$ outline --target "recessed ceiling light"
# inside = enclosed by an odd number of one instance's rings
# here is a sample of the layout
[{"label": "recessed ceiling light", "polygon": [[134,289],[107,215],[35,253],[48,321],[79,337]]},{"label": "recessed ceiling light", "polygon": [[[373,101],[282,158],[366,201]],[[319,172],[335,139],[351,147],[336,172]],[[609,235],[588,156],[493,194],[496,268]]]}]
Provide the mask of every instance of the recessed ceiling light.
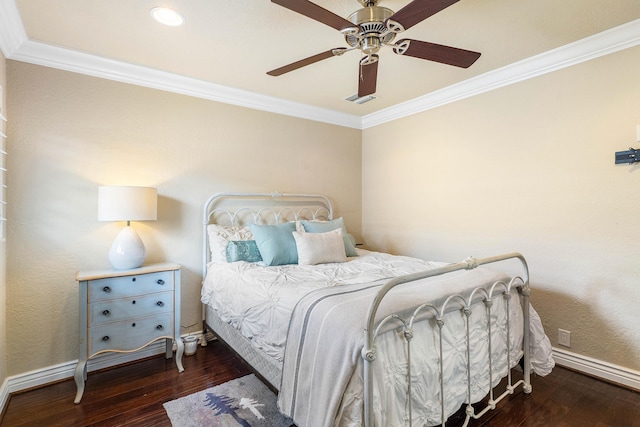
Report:
[{"label": "recessed ceiling light", "polygon": [[150,10],[151,16],[157,21],[162,24],[170,26],[179,26],[183,24],[185,20],[183,16],[179,13],[171,9],[163,7],[156,7]]}]

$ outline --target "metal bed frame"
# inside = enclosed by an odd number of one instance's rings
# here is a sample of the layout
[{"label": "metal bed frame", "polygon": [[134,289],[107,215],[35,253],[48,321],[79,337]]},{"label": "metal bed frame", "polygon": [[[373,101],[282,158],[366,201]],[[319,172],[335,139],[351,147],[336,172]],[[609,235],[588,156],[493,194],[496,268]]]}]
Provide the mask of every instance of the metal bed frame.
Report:
[{"label": "metal bed frame", "polygon": [[[434,317],[439,330],[440,401],[443,427],[446,425],[445,408],[445,387],[442,358],[442,329],[445,323],[444,314],[460,309],[466,317],[467,385],[467,402],[471,402],[470,344],[469,318],[473,309],[485,309],[487,319],[491,319],[491,307],[495,298],[505,298],[508,313],[512,289],[516,288],[520,294],[524,321],[523,342],[524,372],[523,379],[513,383],[511,372],[512,364],[508,338],[505,357],[507,361],[507,390],[498,396],[494,396],[493,377],[493,364],[491,346],[492,327],[489,320],[487,331],[489,350],[487,365],[489,377],[488,401],[485,407],[477,413],[471,403],[466,403],[464,427],[472,418],[477,419],[496,407],[498,403],[521,386],[526,394],[531,393],[532,389],[530,381],[529,278],[527,262],[518,252],[481,259],[469,258],[462,262],[419,273],[397,277],[387,282],[379,291],[369,307],[364,334],[364,345],[362,352],[364,363],[364,414],[366,427],[374,427],[373,398],[373,365],[376,360],[376,339],[384,327],[396,321],[402,329],[407,351],[408,381],[407,396],[410,427],[412,423],[411,391],[411,344],[414,322],[426,313]],[[316,194],[291,194],[275,192],[271,193],[217,193],[208,198],[203,209],[203,280],[206,275],[210,256],[207,227],[214,218],[226,217],[228,225],[245,225],[249,223],[259,223],[271,217],[271,223],[305,219],[333,219],[333,207],[328,197]],[[429,303],[422,304],[406,319],[396,313],[376,322],[376,313],[384,297],[395,287],[408,282],[446,274],[456,271],[474,269],[481,265],[498,263],[510,260],[519,260],[522,273],[511,278],[508,283],[501,281],[494,283],[489,289],[477,288],[464,294],[451,295],[439,306]],[[203,335],[209,330],[228,345],[255,369],[257,374],[269,383],[276,391],[283,372],[267,355],[251,347],[250,343],[235,330],[220,320],[207,306],[203,304]],[[263,203],[254,207],[239,206],[232,209],[217,206],[226,200],[251,201]],[[510,317],[507,315],[506,332],[510,336]],[[206,339],[202,339],[202,345],[206,345]],[[263,207],[269,201],[270,207]]]},{"label": "metal bed frame", "polygon": [[[466,318],[467,390],[467,405],[465,410],[466,416],[463,426],[467,426],[471,418],[478,419],[490,410],[495,409],[497,404],[507,396],[514,393],[518,386],[522,385],[525,393],[531,393],[532,389],[530,381],[530,362],[529,297],[530,293],[527,264],[523,256],[517,253],[513,253],[483,259],[469,258],[462,262],[423,272],[398,277],[390,280],[382,287],[369,307],[364,335],[364,346],[362,352],[364,362],[364,389],[365,427],[374,427],[373,412],[373,370],[372,365],[376,359],[376,338],[387,323],[400,322],[407,349],[408,385],[407,396],[409,416],[409,426],[412,426],[411,388],[411,341],[413,337],[413,326],[418,316],[428,310],[435,318],[438,326],[439,340],[440,395],[445,397],[442,330],[445,324],[444,314],[454,310],[462,310]],[[481,265],[505,261],[515,259],[520,261],[523,271],[522,276],[515,276],[507,283],[500,281],[494,283],[488,291],[482,287],[474,289],[466,295],[455,294],[447,297],[440,307],[430,303],[426,303],[419,305],[407,320],[396,314],[389,315],[376,324],[375,320],[377,311],[386,294],[395,287],[408,282],[446,274],[456,271],[474,269]],[[510,339],[506,340],[507,345],[506,354],[508,374],[506,391],[497,397],[494,396],[493,379],[493,365],[491,345],[491,309],[494,298],[505,298],[508,314],[512,288],[517,288],[522,298],[524,324],[523,337],[524,378],[513,384],[511,373],[511,364]],[[469,318],[473,309],[481,303],[485,306],[487,321],[487,334],[489,347],[487,364],[490,388],[488,391],[489,399],[486,406],[477,415],[471,403],[471,374]],[[441,396],[442,427],[446,426],[445,401]],[[510,335],[510,317],[507,315],[506,328],[508,338]]]}]

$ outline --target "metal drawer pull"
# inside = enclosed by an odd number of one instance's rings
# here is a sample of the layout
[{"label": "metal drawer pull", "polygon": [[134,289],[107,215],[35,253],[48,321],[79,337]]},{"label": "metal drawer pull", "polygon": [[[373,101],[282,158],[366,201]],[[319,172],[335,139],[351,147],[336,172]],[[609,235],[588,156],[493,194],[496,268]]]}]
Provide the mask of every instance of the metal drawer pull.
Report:
[{"label": "metal drawer pull", "polygon": [[101,313],[105,316],[109,316],[110,315],[110,311],[109,310],[105,310]]},{"label": "metal drawer pull", "polygon": [[107,293],[110,293],[111,292],[111,288],[108,286],[104,286],[102,290]]},{"label": "metal drawer pull", "polygon": [[136,300],[133,300],[132,303],[133,304],[135,305],[136,304]]},{"label": "metal drawer pull", "polygon": [[165,283],[165,281],[161,279],[158,279],[157,282],[157,284],[162,285],[166,284]]},{"label": "metal drawer pull", "polygon": [[165,328],[161,325],[159,325],[155,327],[157,328],[155,329],[159,330],[163,330]]},{"label": "metal drawer pull", "polygon": [[136,281],[136,277],[133,277],[132,280],[134,283]]},{"label": "metal drawer pull", "polygon": [[136,327],[136,323],[132,323],[132,327]]},{"label": "metal drawer pull", "polygon": [[110,337],[108,336],[103,336],[102,339],[103,342],[109,341]]},{"label": "metal drawer pull", "polygon": [[162,307],[164,306],[164,302],[162,301],[158,301],[156,304],[157,306]]}]

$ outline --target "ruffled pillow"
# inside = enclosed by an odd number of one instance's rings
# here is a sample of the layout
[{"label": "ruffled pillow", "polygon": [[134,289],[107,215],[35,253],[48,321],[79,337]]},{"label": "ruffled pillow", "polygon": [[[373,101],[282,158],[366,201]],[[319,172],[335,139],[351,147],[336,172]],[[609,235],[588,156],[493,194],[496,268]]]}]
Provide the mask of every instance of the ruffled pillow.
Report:
[{"label": "ruffled pillow", "polygon": [[251,231],[249,227],[228,226],[223,226],[216,224],[209,224],[207,227],[207,231],[209,239],[209,246],[211,253],[211,261],[217,263],[228,263],[226,253],[227,247],[230,241],[252,240],[253,238]]}]

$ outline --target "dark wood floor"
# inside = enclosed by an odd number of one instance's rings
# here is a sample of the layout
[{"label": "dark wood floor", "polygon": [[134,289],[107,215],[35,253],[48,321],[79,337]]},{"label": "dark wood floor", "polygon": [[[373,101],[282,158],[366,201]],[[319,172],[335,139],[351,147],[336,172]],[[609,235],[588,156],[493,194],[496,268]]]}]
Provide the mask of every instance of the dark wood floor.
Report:
[{"label": "dark wood floor", "polygon": [[[116,368],[89,374],[83,399],[79,405],[74,404],[75,382],[69,380],[11,396],[0,425],[4,427],[35,426],[171,426],[162,404],[167,401],[190,394],[247,374],[249,370],[241,363],[220,343],[214,342],[199,350],[195,355],[182,358],[186,370],[179,375],[172,359],[166,360],[160,356]],[[640,393],[635,392],[594,379],[563,368],[557,367],[548,377],[532,377],[533,393],[527,396],[519,389],[515,394],[499,404],[497,409],[486,415],[483,420],[470,422],[470,426],[546,426],[640,427]],[[459,417],[454,416],[446,426],[460,425]]]}]

